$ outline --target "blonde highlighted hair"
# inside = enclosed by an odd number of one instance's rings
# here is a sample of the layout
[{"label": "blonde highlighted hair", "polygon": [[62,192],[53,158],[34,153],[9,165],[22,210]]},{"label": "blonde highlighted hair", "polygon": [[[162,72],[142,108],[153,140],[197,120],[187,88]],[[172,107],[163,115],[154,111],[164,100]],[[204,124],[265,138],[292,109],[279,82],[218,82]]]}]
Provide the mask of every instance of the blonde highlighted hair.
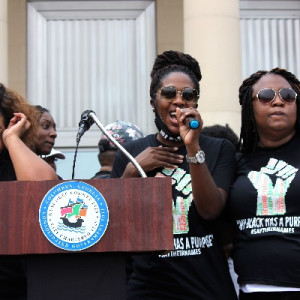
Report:
[{"label": "blonde highlighted hair", "polygon": [[33,151],[35,151],[36,139],[37,139],[36,135],[38,123],[39,113],[35,108],[31,105],[19,94],[13,90],[6,87],[0,83],[0,114],[4,120],[4,125],[6,129],[11,119],[14,115],[14,113],[23,113],[27,118],[31,125],[29,129],[21,138],[26,145]]}]

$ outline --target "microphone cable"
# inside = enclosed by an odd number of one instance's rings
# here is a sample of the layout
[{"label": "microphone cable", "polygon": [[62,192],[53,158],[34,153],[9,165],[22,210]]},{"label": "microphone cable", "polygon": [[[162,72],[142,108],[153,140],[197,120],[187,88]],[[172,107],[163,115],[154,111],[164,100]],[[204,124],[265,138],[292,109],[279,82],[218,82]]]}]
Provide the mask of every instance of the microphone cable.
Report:
[{"label": "microphone cable", "polygon": [[75,167],[77,155],[79,143],[80,139],[77,139],[76,143],[76,147],[74,156],[73,160],[72,173],[72,180],[74,179]]}]

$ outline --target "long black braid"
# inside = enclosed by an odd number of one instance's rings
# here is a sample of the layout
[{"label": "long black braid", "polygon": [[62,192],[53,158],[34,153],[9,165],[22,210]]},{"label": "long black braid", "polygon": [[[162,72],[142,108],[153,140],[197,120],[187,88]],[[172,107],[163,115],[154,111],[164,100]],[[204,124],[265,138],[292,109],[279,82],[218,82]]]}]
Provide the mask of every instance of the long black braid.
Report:
[{"label": "long black braid", "polygon": [[174,72],[182,72],[186,74],[190,77],[194,84],[195,88],[200,95],[199,82],[202,77],[199,64],[196,59],[189,55],[178,51],[169,50],[162,53],[163,54],[158,55],[154,63],[151,73],[151,79],[152,79],[150,87],[150,96],[152,100],[155,100],[157,91],[161,86],[162,81],[169,73]]},{"label": "long black braid", "polygon": [[300,132],[300,112],[298,108],[300,101],[300,82],[295,75],[288,71],[284,69],[279,68],[275,68],[269,71],[258,71],[250,76],[249,78],[245,79],[239,89],[239,102],[242,107],[242,123],[239,144],[239,149],[244,153],[253,153],[256,149],[259,138],[258,134],[254,115],[253,111],[252,98],[253,86],[259,79],[267,74],[274,74],[279,75],[286,79],[297,94],[296,102],[297,106],[297,118],[295,126],[296,132]]}]

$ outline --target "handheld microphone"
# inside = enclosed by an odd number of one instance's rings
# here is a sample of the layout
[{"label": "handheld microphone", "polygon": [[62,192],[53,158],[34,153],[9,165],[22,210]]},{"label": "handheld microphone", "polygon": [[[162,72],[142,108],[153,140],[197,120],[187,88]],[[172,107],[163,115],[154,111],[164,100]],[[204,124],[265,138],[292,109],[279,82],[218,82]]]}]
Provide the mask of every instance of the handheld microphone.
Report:
[{"label": "handheld microphone", "polygon": [[[186,126],[187,126],[191,129],[197,129],[200,125],[198,120],[191,116],[187,116],[189,117],[186,117],[184,121]],[[171,114],[172,116],[176,116],[176,112],[172,112]]]},{"label": "handheld microphone", "polygon": [[88,115],[92,112],[94,112],[91,110],[85,110],[81,115],[81,119],[79,123],[79,127],[76,140],[78,144],[83,134],[94,124],[94,120]]},{"label": "handheld microphone", "polygon": [[185,119],[185,123],[188,127],[189,126],[190,129],[197,129],[200,125],[198,120],[193,118],[194,117],[186,117]]}]

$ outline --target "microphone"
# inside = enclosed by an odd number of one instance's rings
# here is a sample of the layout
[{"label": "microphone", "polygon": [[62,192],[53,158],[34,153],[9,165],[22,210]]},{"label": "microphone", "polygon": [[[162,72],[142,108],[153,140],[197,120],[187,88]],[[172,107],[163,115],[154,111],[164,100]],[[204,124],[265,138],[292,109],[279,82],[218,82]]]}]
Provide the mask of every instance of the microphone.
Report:
[{"label": "microphone", "polygon": [[90,113],[94,113],[93,112],[92,110],[85,110],[81,115],[81,119],[79,123],[79,127],[76,140],[78,144],[83,134],[94,124],[94,120],[89,115]]},{"label": "microphone", "polygon": [[185,119],[185,123],[188,127],[189,126],[190,129],[197,129],[200,125],[198,120],[193,118],[194,117],[186,117]]},{"label": "microphone", "polygon": [[[197,129],[200,125],[198,120],[191,116],[187,116],[184,121],[185,125],[189,127],[191,129]],[[171,114],[172,116],[176,116],[176,112],[172,112]]]}]

